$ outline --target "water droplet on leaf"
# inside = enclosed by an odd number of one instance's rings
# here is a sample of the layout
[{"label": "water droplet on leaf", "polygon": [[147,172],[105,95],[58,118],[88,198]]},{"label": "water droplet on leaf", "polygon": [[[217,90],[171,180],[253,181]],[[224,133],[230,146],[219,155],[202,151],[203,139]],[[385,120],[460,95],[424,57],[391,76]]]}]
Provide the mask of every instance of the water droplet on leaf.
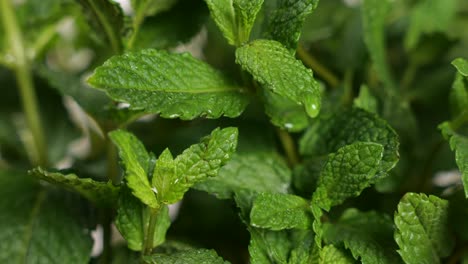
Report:
[{"label": "water droplet on leaf", "polygon": [[303,104],[308,115],[313,118],[317,116],[319,114],[320,108],[320,97],[319,97],[312,93],[310,93],[304,95]]}]

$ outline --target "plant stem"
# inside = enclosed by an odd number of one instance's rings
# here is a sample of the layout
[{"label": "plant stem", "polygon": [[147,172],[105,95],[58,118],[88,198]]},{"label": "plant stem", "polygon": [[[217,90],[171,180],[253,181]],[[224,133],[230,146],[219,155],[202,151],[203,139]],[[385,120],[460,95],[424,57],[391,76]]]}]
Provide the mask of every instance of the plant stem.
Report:
[{"label": "plant stem", "polygon": [[110,210],[104,210],[102,211],[101,212],[101,222],[100,220],[103,230],[103,251],[99,258],[99,263],[104,264],[111,263],[112,249],[111,245],[112,235],[111,225],[112,223],[112,211]]},{"label": "plant stem", "polygon": [[30,62],[27,56],[21,30],[16,20],[15,13],[11,0],[0,0],[0,13],[1,15],[7,42],[7,46],[14,58],[13,69],[15,72],[16,78],[20,93],[24,114],[25,114],[28,127],[32,134],[33,138],[35,153],[35,157],[32,161],[33,165],[47,166],[48,162],[46,142],[40,117],[35,90],[34,89],[33,79],[30,67]]},{"label": "plant stem", "polygon": [[106,156],[107,162],[107,176],[108,180],[111,180],[114,185],[119,185],[120,181],[119,176],[117,149],[116,148],[109,139],[106,140],[107,146],[107,154],[106,152],[107,158]]},{"label": "plant stem", "polygon": [[468,121],[468,110],[466,110],[461,113],[451,122],[450,121],[450,125],[454,131],[455,130],[456,130],[466,122]]},{"label": "plant stem", "polygon": [[310,68],[322,78],[333,88],[339,87],[338,86],[340,82],[338,78],[325,66],[318,61],[317,59],[307,52],[303,46],[303,45],[299,44],[297,50],[297,56],[302,60],[304,64]]},{"label": "plant stem", "polygon": [[159,213],[160,206],[156,208],[150,208],[150,217],[147,229],[145,233],[144,243],[143,248],[143,254],[145,255],[149,255],[152,253],[153,247],[154,234],[156,226],[156,223]]},{"label": "plant stem", "polygon": [[291,167],[295,166],[295,165],[299,164],[299,159],[294,141],[291,136],[287,131],[277,128],[277,132],[287,157],[288,162]]}]

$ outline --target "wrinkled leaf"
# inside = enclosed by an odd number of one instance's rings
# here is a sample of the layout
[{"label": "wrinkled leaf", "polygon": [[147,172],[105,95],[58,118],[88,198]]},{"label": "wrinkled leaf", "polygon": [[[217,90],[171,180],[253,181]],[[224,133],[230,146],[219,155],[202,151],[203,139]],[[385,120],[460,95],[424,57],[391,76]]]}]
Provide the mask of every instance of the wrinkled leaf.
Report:
[{"label": "wrinkled leaf", "polygon": [[189,263],[210,264],[225,264],[230,263],[223,260],[223,258],[217,255],[217,254],[214,250],[202,249],[197,249],[195,250],[189,250],[178,252],[171,254],[156,254],[143,258],[146,262],[154,264],[164,263],[171,264],[185,264]]}]

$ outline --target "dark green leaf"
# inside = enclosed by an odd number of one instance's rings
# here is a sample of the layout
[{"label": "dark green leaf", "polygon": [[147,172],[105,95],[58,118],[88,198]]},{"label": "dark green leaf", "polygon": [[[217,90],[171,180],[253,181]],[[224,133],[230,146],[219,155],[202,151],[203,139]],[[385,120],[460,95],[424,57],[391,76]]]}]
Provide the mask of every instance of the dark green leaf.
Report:
[{"label": "dark green leaf", "polygon": [[291,248],[291,242],[289,239],[289,234],[285,231],[273,231],[261,229],[253,228],[249,228],[251,238],[249,246],[250,262],[252,264],[279,263],[287,263],[288,257],[289,252]]},{"label": "dark green leaf", "polygon": [[447,201],[432,195],[428,196],[424,194],[407,193],[401,200],[398,206],[398,210],[395,215],[395,224],[397,229],[395,233],[395,239],[400,249],[398,252],[406,263],[411,264],[416,263],[420,264],[425,263],[440,263],[440,258],[449,256],[454,246],[454,241],[451,236],[448,224],[449,212],[449,205]]},{"label": "dark green leaf", "polygon": [[259,82],[267,89],[304,107],[309,116],[314,117],[318,115],[321,106],[319,86],[313,77],[311,70],[306,68],[303,64],[292,55],[288,51],[283,45],[276,41],[268,40],[256,40],[241,47],[236,50],[236,63],[240,64],[244,70],[248,71]]},{"label": "dark green leaf", "polygon": [[179,54],[172,54],[164,51],[148,50],[135,52],[113,57],[96,69],[94,73],[87,81],[96,88],[105,90],[110,97],[117,101],[129,103],[131,109],[142,109],[148,112],[157,113],[166,118],[180,118],[186,120],[202,116],[209,118],[218,118],[223,115],[229,117],[235,117],[241,114],[248,102],[244,89],[230,82],[221,73],[205,63],[194,58],[189,53]]},{"label": "dark green leaf", "polygon": [[80,178],[74,174],[66,174],[51,172],[46,171],[40,168],[36,168],[29,173],[34,176],[45,181],[78,193],[82,195],[94,203],[98,205],[109,207],[113,206],[116,203],[119,191],[120,188],[115,186],[109,181],[107,183],[99,182],[89,178]]},{"label": "dark green leaf", "polygon": [[149,263],[156,264],[164,263],[165,264],[186,264],[190,263],[205,264],[227,264],[230,262],[225,261],[219,256],[217,254],[214,250],[202,249],[198,249],[196,250],[189,250],[178,252],[171,254],[155,254],[144,258],[145,261]]}]

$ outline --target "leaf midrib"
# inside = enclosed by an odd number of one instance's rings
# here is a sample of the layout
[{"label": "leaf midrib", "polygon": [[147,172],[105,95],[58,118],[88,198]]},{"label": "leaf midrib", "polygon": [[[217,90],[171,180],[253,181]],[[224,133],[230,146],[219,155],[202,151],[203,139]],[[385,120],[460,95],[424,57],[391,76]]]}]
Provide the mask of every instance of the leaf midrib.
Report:
[{"label": "leaf midrib", "polygon": [[46,191],[44,190],[40,190],[37,195],[36,200],[33,207],[32,208],[28,223],[26,227],[26,229],[23,240],[25,245],[24,249],[24,253],[20,255],[20,259],[21,258],[24,260],[19,263],[27,263],[27,257],[31,246],[31,242],[33,234],[33,227],[37,218],[37,216],[39,213],[46,196]]},{"label": "leaf midrib", "polygon": [[118,90],[123,89],[128,91],[131,93],[139,91],[150,92],[172,93],[191,94],[215,93],[228,93],[233,92],[244,93],[244,89],[240,88],[242,87],[229,86],[218,88],[212,88],[194,89],[196,90],[191,89],[187,89],[181,90],[183,89],[163,88],[157,88],[157,90],[133,88],[129,88],[122,86],[115,86],[111,87],[104,87],[100,89],[111,90]]}]

